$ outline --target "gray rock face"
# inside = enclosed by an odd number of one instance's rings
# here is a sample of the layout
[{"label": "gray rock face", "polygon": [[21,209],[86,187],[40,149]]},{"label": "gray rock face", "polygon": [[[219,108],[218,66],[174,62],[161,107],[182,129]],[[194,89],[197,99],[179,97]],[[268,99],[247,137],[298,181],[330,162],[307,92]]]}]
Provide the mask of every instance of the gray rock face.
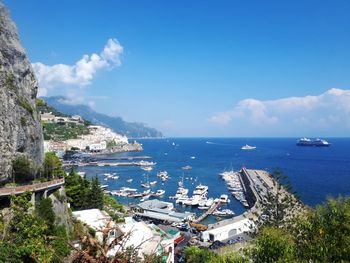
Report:
[{"label": "gray rock face", "polygon": [[12,21],[4,5],[0,1],[0,183],[10,179],[12,171],[12,160],[19,155],[27,155],[34,165],[41,166],[43,159],[43,145],[42,132],[39,114],[36,109],[37,82],[30,64],[27,58],[24,50],[19,41],[18,33],[15,25]]}]

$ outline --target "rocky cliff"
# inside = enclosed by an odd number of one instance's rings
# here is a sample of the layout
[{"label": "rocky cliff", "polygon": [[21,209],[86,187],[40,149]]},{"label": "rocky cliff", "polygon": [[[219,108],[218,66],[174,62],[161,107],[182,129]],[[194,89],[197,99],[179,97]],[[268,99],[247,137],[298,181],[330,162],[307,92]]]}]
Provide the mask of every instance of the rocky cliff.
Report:
[{"label": "rocky cliff", "polygon": [[12,21],[4,5],[0,1],[0,182],[6,181],[11,177],[12,167],[12,162],[18,155],[27,155],[35,167],[41,165],[43,158],[43,146],[42,133],[39,116],[36,107],[37,82],[30,64],[27,58],[24,50],[19,41],[18,33],[15,25]]}]

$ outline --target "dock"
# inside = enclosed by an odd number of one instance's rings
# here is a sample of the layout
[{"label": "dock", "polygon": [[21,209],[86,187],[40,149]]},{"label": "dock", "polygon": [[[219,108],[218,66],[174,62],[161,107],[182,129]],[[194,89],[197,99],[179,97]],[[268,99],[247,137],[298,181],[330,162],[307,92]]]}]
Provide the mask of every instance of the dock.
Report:
[{"label": "dock", "polygon": [[210,208],[204,213],[193,221],[193,223],[198,223],[205,219],[206,217],[210,215],[215,211],[216,211],[218,207],[219,207],[221,203],[218,201],[219,202],[214,202]]}]

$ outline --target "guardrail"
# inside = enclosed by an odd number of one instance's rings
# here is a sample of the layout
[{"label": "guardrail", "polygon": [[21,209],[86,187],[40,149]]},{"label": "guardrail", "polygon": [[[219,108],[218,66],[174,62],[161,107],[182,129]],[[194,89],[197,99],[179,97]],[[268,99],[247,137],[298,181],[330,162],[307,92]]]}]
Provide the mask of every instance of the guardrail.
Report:
[{"label": "guardrail", "polygon": [[23,193],[27,191],[34,192],[45,190],[51,188],[62,186],[65,182],[65,178],[60,178],[62,179],[57,179],[46,182],[30,184],[28,185],[19,186],[9,187],[0,188],[0,197],[3,196],[17,195]]}]

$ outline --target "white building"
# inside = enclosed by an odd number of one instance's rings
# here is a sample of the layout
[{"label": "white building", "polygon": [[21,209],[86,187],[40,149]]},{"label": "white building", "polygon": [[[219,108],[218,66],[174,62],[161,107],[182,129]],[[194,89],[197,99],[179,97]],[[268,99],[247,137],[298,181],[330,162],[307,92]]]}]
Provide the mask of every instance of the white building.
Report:
[{"label": "white building", "polygon": [[218,241],[222,241],[230,238],[236,235],[241,234],[244,232],[251,232],[254,227],[254,222],[251,220],[241,215],[242,216],[238,216],[231,219],[224,220],[214,224],[210,225],[209,226],[207,230],[202,232],[201,237],[202,241],[212,241],[210,242]]},{"label": "white building", "polygon": [[102,211],[98,209],[87,209],[89,210],[84,210],[76,211],[72,212],[74,218],[84,223],[96,231],[96,235],[95,235],[98,241],[102,243],[103,239],[103,231],[107,228],[111,228],[111,231],[108,233],[109,237],[108,236],[109,241],[107,242],[109,242],[113,241],[116,237],[115,224],[111,217],[104,211]]},{"label": "white building", "polygon": [[123,247],[121,249],[120,245],[116,245],[114,248],[109,251],[107,255],[114,256],[116,252],[126,248],[132,246],[138,249],[138,255],[143,258],[143,254],[153,254],[162,255],[167,258],[165,262],[170,263],[174,263],[174,237],[160,229],[156,225],[152,224],[147,224],[144,222],[137,222],[130,218],[126,218],[125,223],[118,225],[119,230],[124,234],[125,238],[122,243],[123,243]]}]

